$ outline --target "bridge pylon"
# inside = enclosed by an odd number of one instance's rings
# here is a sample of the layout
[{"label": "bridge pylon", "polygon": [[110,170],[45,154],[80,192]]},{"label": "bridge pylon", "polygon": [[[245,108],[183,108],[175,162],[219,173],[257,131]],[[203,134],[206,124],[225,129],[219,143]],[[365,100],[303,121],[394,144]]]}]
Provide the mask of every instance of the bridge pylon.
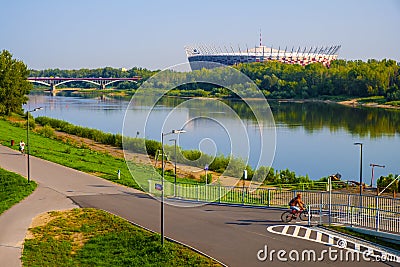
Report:
[{"label": "bridge pylon", "polygon": [[57,93],[56,86],[55,84],[51,84],[50,87],[50,92],[52,96],[56,96]]}]

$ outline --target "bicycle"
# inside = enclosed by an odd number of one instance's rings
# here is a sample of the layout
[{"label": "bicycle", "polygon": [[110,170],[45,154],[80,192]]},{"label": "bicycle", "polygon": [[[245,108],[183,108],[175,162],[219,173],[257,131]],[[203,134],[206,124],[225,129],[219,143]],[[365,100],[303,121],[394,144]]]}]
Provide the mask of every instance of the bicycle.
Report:
[{"label": "bicycle", "polygon": [[304,209],[299,212],[293,213],[293,211],[289,209],[289,210],[284,211],[281,216],[281,220],[286,223],[292,221],[292,220],[297,218],[297,214],[301,221],[308,221],[309,217],[312,218],[312,217],[311,213],[310,215],[306,207]]}]

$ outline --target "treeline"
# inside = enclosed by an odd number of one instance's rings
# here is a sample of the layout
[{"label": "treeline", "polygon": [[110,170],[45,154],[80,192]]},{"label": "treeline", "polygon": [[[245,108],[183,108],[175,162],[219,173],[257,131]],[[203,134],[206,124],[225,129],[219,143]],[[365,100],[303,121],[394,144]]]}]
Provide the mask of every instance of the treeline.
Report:
[{"label": "treeline", "polygon": [[[30,77],[52,77],[75,78],[91,77],[96,78],[130,78],[136,76],[143,77],[140,81],[134,83],[132,82],[121,82],[113,86],[119,89],[135,89],[139,87],[142,82],[146,80],[158,71],[153,71],[143,68],[134,67],[130,69],[115,68],[109,67],[104,67],[106,68],[88,69],[84,68],[76,70],[47,69],[45,70],[30,70]],[[88,83],[76,82],[72,82],[63,86],[85,88],[93,87],[95,85]]]},{"label": "treeline", "polygon": [[[278,99],[301,98],[301,99],[316,98],[322,96],[342,96],[353,97],[384,96],[387,101],[400,101],[400,66],[395,60],[370,60],[366,62],[359,60],[354,61],[338,60],[333,61],[330,67],[328,68],[319,63],[310,64],[305,66],[294,64],[286,64],[275,61],[271,61],[260,63],[254,63],[240,64],[234,67],[249,77],[262,91],[267,98]],[[126,70],[107,67],[96,69],[64,70],[56,69],[40,70],[31,70],[30,76],[39,77],[124,77],[142,76],[142,80],[138,83],[131,83],[127,82],[119,83],[116,87],[122,89],[135,89],[142,83],[159,71],[152,71],[142,68],[134,68]],[[169,93],[171,95],[184,96],[237,97],[233,92],[214,84],[192,82],[180,86]],[[223,77],[228,74],[223,70],[216,69],[212,70],[204,69],[187,73],[169,72],[170,79],[190,81],[202,80],[206,77],[216,80],[235,78],[236,77]],[[169,80],[164,78],[150,85],[156,88],[166,88]],[[246,91],[248,86],[239,82],[233,86],[235,90]],[[82,87],[82,83],[67,85],[73,87]]]},{"label": "treeline", "polygon": [[313,98],[324,95],[331,96],[337,96],[342,95],[354,97],[362,97],[379,95],[387,97],[387,101],[400,100],[400,82],[399,65],[396,61],[384,59],[380,61],[374,60],[368,60],[366,63],[360,60],[354,61],[336,60],[332,62],[330,68],[326,68],[322,64],[316,63],[305,66],[285,64],[271,61],[266,63],[244,64],[240,64],[236,68],[248,76],[254,81],[267,97],[274,98]]}]

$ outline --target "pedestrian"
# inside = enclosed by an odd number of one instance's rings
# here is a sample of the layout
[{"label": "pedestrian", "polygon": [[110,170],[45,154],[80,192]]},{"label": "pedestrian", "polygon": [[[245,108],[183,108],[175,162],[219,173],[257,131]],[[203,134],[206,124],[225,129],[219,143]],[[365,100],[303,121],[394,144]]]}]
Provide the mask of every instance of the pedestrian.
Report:
[{"label": "pedestrian", "polygon": [[25,144],[23,140],[21,140],[19,144],[19,151],[23,154],[24,154]]}]

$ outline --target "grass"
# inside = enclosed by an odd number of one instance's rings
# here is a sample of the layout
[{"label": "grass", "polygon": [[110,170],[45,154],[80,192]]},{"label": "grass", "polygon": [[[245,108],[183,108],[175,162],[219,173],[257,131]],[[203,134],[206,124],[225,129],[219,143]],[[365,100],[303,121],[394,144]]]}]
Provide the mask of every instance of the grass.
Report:
[{"label": "grass", "polygon": [[357,99],[357,102],[362,103],[369,103],[371,102],[381,104],[385,104],[386,102],[386,98],[383,96],[373,96],[369,97],[366,97]]},{"label": "grass", "polygon": [[[146,179],[153,168],[143,165],[139,165],[131,162],[129,164],[132,170],[132,175],[136,178],[133,180],[131,176],[128,167],[123,158],[117,158],[105,153],[93,151],[89,147],[75,144],[70,142],[47,138],[34,132],[30,132],[29,137],[31,146],[30,151],[31,155],[69,167],[81,171],[124,185],[138,189],[141,189],[135,181],[141,178]],[[17,150],[20,139],[26,141],[26,129],[21,128],[13,125],[9,122],[0,119],[0,143]],[[10,140],[15,140],[15,145],[11,147]],[[118,169],[121,172],[120,179],[118,179]]]},{"label": "grass", "polygon": [[327,228],[329,228],[339,232],[363,239],[377,244],[391,248],[398,250],[400,250],[400,248],[398,244],[391,243],[383,240],[376,236],[360,233],[356,231],[351,230],[350,228],[339,226],[327,226]]},{"label": "grass", "polygon": [[74,209],[69,211],[48,213],[49,219],[47,224],[30,229],[33,238],[25,240],[22,260],[24,266],[143,266],[221,266],[218,263],[176,243],[165,241],[164,248],[160,245],[160,236],[132,225],[125,220],[118,217],[96,209]]},{"label": "grass", "polygon": [[29,195],[34,191],[37,185],[33,180],[28,184],[25,178],[15,173],[11,172],[5,170],[0,168],[0,214],[4,213],[3,212]]}]

